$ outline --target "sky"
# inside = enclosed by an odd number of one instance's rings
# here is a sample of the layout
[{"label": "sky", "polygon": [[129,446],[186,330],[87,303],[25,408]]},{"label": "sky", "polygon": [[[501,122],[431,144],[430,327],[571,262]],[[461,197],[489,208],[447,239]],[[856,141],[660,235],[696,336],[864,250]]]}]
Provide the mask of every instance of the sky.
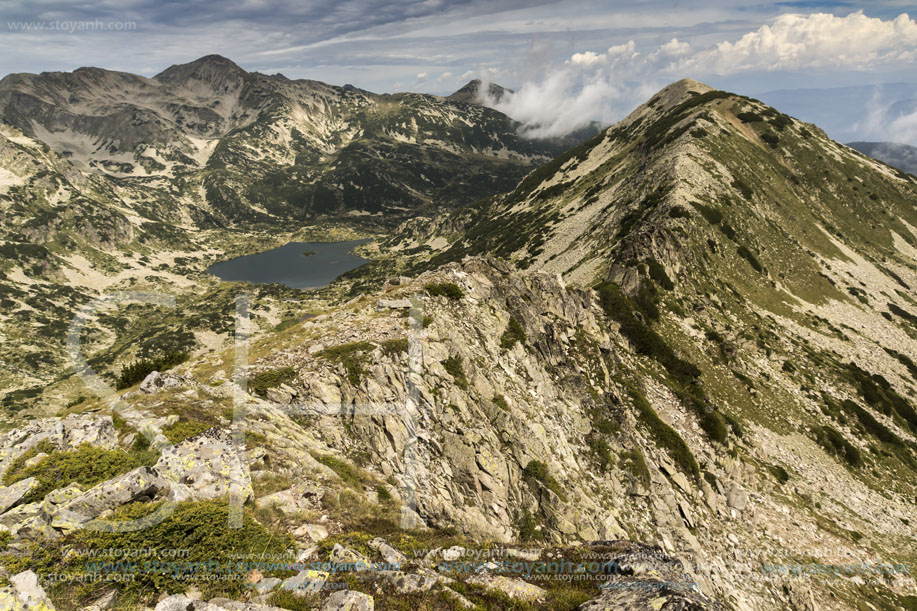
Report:
[{"label": "sky", "polygon": [[811,0],[764,2],[749,0],[679,2],[656,0],[605,1],[441,0],[224,0],[219,2],[162,0],[0,0],[0,74],[65,70],[89,65],[153,76],[168,66],[211,54],[225,55],[247,70],[353,85],[375,92],[414,91],[447,95],[474,77],[501,84],[517,92],[495,106],[524,123],[525,133],[534,136],[559,135],[593,119],[609,123],[619,119],[667,83],[689,76],[715,87],[780,102],[805,120],[832,123],[824,126],[836,139],[896,140],[917,145],[917,24],[917,11],[912,0],[882,0],[865,4]]}]

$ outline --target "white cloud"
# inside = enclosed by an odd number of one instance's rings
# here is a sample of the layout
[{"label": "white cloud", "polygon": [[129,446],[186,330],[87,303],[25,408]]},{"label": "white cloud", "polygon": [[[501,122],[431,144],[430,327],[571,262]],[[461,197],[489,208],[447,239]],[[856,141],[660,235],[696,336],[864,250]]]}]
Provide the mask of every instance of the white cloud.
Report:
[{"label": "white cloud", "polygon": [[[524,83],[514,95],[484,102],[524,123],[524,134],[534,137],[563,135],[593,120],[611,121],[618,118],[665,83],[687,76],[701,78],[705,75],[745,72],[834,68],[864,70],[885,66],[908,66],[917,60],[917,23],[905,13],[892,20],[873,19],[860,12],[841,17],[827,14],[786,14],[732,42],[726,41],[696,49],[688,42],[675,38],[645,53],[638,50],[635,41],[610,47],[604,52],[585,51],[574,54],[562,64],[548,68],[539,78]],[[911,130],[914,118],[901,117],[885,123]]]},{"label": "white cloud", "polygon": [[917,22],[905,14],[888,21],[869,17],[860,12],[843,17],[822,13],[809,15],[789,14],[778,17],[772,25],[766,25],[734,42],[725,41],[686,60],[681,67],[722,74],[754,70],[796,70],[810,68],[839,68],[865,70],[881,64],[913,62],[917,56]]}]

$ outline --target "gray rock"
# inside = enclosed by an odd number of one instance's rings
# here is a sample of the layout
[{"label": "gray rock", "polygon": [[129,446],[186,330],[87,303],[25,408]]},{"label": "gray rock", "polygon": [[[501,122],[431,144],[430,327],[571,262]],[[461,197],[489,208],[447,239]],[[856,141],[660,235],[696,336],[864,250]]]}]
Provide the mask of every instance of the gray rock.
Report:
[{"label": "gray rock", "polygon": [[457,560],[463,556],[466,550],[465,548],[458,546],[454,546],[442,551],[441,555],[443,560],[450,562]]},{"label": "gray rock", "polygon": [[171,486],[150,467],[140,467],[132,471],[97,485],[62,505],[60,514],[53,522],[54,527],[66,530],[70,530],[78,527],[107,511],[128,503],[145,500],[152,500],[163,496],[169,492]]},{"label": "gray rock", "polygon": [[744,510],[747,504],[748,498],[747,493],[736,485],[734,483],[727,492],[726,497],[728,506],[738,511]]},{"label": "gray rock", "polygon": [[376,538],[369,542],[369,547],[379,552],[385,562],[390,564],[402,566],[407,563],[407,557],[398,550],[390,545],[384,540],[380,538]]},{"label": "gray rock", "polygon": [[302,570],[297,575],[283,580],[281,587],[282,589],[292,591],[294,595],[301,596],[306,596],[310,594],[317,593],[321,591],[328,576],[328,574],[324,572],[312,570]]},{"label": "gray rock", "polygon": [[410,309],[412,305],[409,299],[389,300],[383,300],[385,299],[377,301],[377,310],[396,309]]},{"label": "gray rock", "polygon": [[0,514],[20,504],[25,496],[39,485],[38,479],[30,477],[14,483],[10,486],[0,487]]},{"label": "gray rock", "polygon": [[244,503],[253,497],[253,492],[250,474],[244,459],[244,449],[237,452],[229,431],[213,428],[182,442],[176,446],[165,448],[154,469],[163,477],[183,487],[188,497],[195,500],[205,500],[224,497],[232,493],[238,493]]},{"label": "gray rock", "polygon": [[30,570],[15,575],[10,578],[14,593],[15,600],[21,607],[12,606],[8,607],[3,604],[4,600],[0,599],[0,608],[4,609],[9,608],[14,609],[18,608],[33,609],[37,611],[53,611],[54,607],[43,588],[39,585],[37,574]]},{"label": "gray rock", "polygon": [[325,527],[318,524],[303,524],[293,532],[293,536],[300,540],[304,539],[316,543],[327,538],[329,533]]},{"label": "gray rock", "polygon": [[164,390],[168,390],[178,388],[187,383],[187,381],[184,377],[174,374],[155,371],[149,374],[141,383],[139,389],[142,393],[151,394]]},{"label": "gray rock", "polygon": [[436,577],[398,571],[378,571],[378,575],[400,593],[410,593],[430,591],[439,581]]},{"label": "gray rock", "polygon": [[329,559],[332,563],[344,565],[350,565],[351,570],[357,571],[366,570],[370,567],[370,562],[365,556],[351,549],[336,543],[331,551]]},{"label": "gray rock", "polygon": [[527,602],[532,602],[541,599],[546,595],[546,591],[539,587],[519,579],[511,578],[500,575],[478,574],[467,579],[468,583],[479,585],[489,589],[501,592],[512,599]]},{"label": "gray rock", "polygon": [[374,601],[372,597],[362,593],[349,590],[342,590],[334,593],[329,597],[321,607],[321,611],[374,611]]}]

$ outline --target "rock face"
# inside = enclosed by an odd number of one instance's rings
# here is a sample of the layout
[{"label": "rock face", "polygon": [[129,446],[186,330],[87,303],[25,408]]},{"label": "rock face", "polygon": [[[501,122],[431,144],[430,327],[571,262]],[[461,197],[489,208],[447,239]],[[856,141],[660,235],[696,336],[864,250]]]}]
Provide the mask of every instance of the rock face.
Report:
[{"label": "rock face", "polygon": [[176,446],[164,449],[154,468],[160,476],[174,483],[172,495],[174,500],[183,500],[187,499],[202,500],[218,498],[232,494],[237,495],[244,502],[253,497],[251,478],[243,453],[237,451],[231,436],[227,431],[220,429],[212,429],[184,441]]},{"label": "rock face", "polygon": [[60,506],[60,513],[52,523],[56,528],[69,529],[76,528],[108,511],[129,503],[141,501],[149,501],[166,496],[171,488],[170,483],[149,467],[140,467],[130,472],[99,484]]},{"label": "rock face", "polygon": [[357,592],[348,590],[333,593],[326,601],[321,608],[321,611],[373,611],[374,607],[374,602],[372,596]]},{"label": "rock face", "polygon": [[9,578],[13,587],[0,588],[0,609],[15,611],[55,611],[54,607],[44,590],[38,583],[38,577],[33,571],[25,571]]},{"label": "rock face", "polygon": [[157,371],[153,371],[142,381],[139,387],[139,391],[150,394],[163,390],[169,390],[178,388],[187,383],[186,379],[180,376],[168,373],[161,373]]},{"label": "rock face", "polygon": [[7,487],[0,487],[0,514],[1,514],[21,503],[22,499],[30,492],[38,486],[38,482],[33,476],[19,481]]}]

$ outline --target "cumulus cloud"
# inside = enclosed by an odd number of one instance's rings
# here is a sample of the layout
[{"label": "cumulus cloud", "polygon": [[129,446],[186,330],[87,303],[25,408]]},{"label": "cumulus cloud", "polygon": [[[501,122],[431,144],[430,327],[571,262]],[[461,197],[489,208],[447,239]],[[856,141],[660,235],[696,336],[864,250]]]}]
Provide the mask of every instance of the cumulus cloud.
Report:
[{"label": "cumulus cloud", "polygon": [[[883,66],[907,66],[917,61],[917,22],[905,14],[890,20],[871,18],[859,12],[842,17],[826,14],[786,14],[732,42],[728,40],[696,49],[691,43],[675,38],[646,52],[641,51],[633,40],[613,46],[602,52],[584,51],[573,54],[564,63],[547,69],[541,77],[524,83],[514,95],[482,101],[524,123],[523,133],[534,138],[562,135],[595,120],[611,121],[617,119],[664,84],[685,76],[697,77],[761,71],[795,71],[807,69],[843,69],[868,70]],[[885,124],[911,130],[913,118],[899,117]]]},{"label": "cumulus cloud", "polygon": [[896,63],[905,64],[914,62],[917,57],[917,22],[904,13],[893,20],[884,21],[858,12],[842,17],[821,13],[808,15],[789,14],[778,17],[772,25],[766,25],[734,42],[724,41],[687,59],[681,66],[723,74],[753,70],[794,70],[812,68],[868,69],[880,64]]},{"label": "cumulus cloud", "polygon": [[894,103],[887,103],[881,89],[877,89],[872,99],[866,108],[866,113],[863,119],[852,127],[852,131],[857,135],[858,139],[870,141],[885,141],[901,143],[917,146],[917,99],[901,101]]}]

